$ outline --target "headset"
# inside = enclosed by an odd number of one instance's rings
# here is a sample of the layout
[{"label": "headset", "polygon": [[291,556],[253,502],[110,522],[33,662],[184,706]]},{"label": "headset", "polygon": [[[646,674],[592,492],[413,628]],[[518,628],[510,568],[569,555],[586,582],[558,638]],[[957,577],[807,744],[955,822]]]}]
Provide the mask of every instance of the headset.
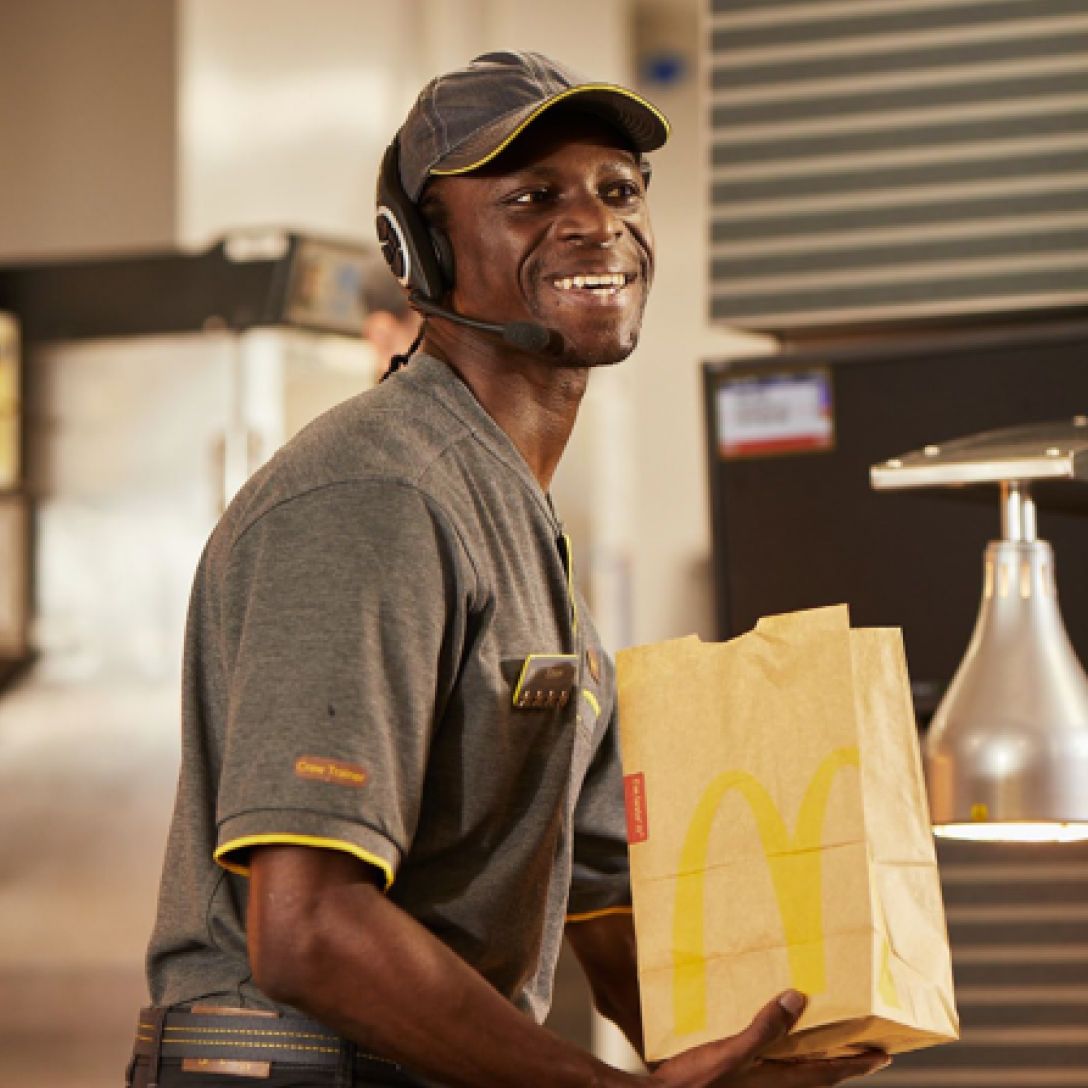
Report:
[{"label": "headset", "polygon": [[377,235],[383,255],[397,280],[408,290],[413,302],[419,301],[439,303],[453,285],[453,253],[448,239],[443,232],[429,225],[403,187],[399,167],[399,138],[395,137],[383,156],[377,183]]}]

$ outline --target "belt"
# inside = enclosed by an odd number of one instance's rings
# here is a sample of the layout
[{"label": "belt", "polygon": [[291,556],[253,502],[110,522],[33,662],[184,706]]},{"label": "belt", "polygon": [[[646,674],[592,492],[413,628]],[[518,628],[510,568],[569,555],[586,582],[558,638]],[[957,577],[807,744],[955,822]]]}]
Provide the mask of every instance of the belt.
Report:
[{"label": "belt", "polygon": [[265,1077],[271,1064],[341,1067],[347,1055],[356,1076],[373,1077],[377,1084],[421,1088],[421,1083],[392,1061],[360,1051],[331,1030],[306,1017],[279,1014],[270,1011],[198,1005],[188,1009],[145,1008],[140,1010],[132,1059],[180,1059],[184,1070]]}]

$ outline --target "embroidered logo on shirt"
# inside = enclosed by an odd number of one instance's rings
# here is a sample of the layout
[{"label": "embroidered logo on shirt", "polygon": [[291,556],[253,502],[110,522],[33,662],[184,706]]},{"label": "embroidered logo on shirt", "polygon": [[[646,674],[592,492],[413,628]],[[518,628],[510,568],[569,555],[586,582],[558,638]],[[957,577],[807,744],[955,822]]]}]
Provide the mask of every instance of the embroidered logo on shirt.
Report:
[{"label": "embroidered logo on shirt", "polygon": [[294,774],[300,778],[356,788],[361,788],[368,780],[368,774],[364,766],[321,756],[303,755],[296,758],[294,765]]}]

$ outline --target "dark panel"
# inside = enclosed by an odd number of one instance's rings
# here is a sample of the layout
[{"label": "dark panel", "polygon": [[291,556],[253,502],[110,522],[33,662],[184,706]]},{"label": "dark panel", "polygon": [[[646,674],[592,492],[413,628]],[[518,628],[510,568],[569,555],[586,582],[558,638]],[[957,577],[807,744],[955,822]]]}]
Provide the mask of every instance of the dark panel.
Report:
[{"label": "dark panel", "polygon": [[[713,543],[719,637],[730,637],[751,628],[762,615],[845,601],[856,624],[903,626],[912,676],[920,685],[944,686],[961,659],[976,616],[981,590],[981,553],[986,542],[999,534],[997,488],[876,493],[869,487],[868,470],[871,464],[926,444],[1003,426],[1069,417],[1088,410],[1088,326],[1042,333],[1032,330],[978,337],[960,336],[909,346],[796,352],[761,360],[706,366]],[[720,381],[818,365],[831,366],[836,446],[831,452],[723,461],[714,447],[714,395]],[[1059,592],[1070,635],[1081,658],[1088,661],[1088,570],[1080,560],[1088,546],[1088,489],[1068,484],[1062,493],[1077,509],[1042,509],[1039,532],[1055,546]]]},{"label": "dark panel", "polygon": [[164,334],[226,327],[237,331],[260,325],[294,325],[321,331],[357,335],[362,315],[365,250],[355,244],[279,232],[275,255],[231,258],[227,243],[218,243],[202,253],[154,252],[0,267],[0,307],[17,315],[25,342]]}]

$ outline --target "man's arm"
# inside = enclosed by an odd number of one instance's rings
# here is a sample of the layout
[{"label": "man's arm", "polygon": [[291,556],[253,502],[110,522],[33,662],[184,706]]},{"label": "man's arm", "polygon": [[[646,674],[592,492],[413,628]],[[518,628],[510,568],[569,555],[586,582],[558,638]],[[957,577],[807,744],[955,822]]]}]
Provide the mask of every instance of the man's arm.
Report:
[{"label": "man's arm", "polygon": [[589,983],[595,1007],[600,1014],[617,1025],[635,1050],[645,1059],[636,958],[636,942],[632,914],[627,911],[607,914],[582,920],[568,922],[565,931],[566,938],[577,958]]},{"label": "man's arm", "polygon": [[640,1083],[668,1088],[815,1088],[872,1070],[881,1063],[875,1056],[777,1066],[757,1064],[758,1054],[790,1029],[800,1011],[772,1001],[741,1035],[698,1048],[662,1064],[645,1078],[613,1069],[532,1022],[450,950],[380,892],[380,875],[350,855],[310,847],[272,846],[252,849],[247,934],[255,983],[272,999],[298,1008],[367,1049],[456,1088],[615,1088]]}]

